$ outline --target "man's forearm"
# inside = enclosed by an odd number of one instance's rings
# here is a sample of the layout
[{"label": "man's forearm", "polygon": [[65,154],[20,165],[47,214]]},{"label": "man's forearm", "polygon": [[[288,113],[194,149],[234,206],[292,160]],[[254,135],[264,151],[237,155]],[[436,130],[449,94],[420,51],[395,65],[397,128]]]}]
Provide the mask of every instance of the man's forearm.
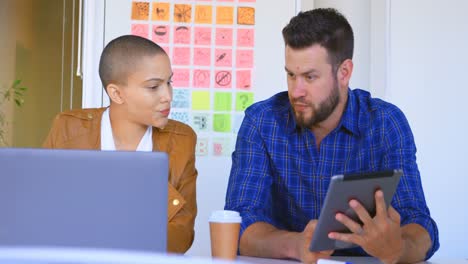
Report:
[{"label": "man's forearm", "polygon": [[419,262],[424,260],[426,255],[432,244],[431,239],[427,231],[423,227],[418,224],[409,224],[402,227],[402,236],[405,241],[404,251],[398,262],[403,263],[414,263]]},{"label": "man's forearm", "polygon": [[276,229],[274,226],[264,222],[258,222],[249,226],[244,232],[240,240],[240,251],[241,255],[270,258],[281,258],[300,259],[297,250],[299,248],[298,239],[300,233],[281,230]]}]

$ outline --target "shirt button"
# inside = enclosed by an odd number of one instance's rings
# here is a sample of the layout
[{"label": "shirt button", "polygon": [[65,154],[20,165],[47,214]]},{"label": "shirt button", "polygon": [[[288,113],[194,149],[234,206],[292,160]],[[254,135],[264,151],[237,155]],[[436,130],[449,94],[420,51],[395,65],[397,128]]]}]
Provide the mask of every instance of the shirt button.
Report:
[{"label": "shirt button", "polygon": [[178,199],[174,199],[172,202],[173,205],[175,206],[179,205],[180,201]]},{"label": "shirt button", "polygon": [[93,117],[94,116],[90,113],[87,114],[88,119],[92,119]]}]

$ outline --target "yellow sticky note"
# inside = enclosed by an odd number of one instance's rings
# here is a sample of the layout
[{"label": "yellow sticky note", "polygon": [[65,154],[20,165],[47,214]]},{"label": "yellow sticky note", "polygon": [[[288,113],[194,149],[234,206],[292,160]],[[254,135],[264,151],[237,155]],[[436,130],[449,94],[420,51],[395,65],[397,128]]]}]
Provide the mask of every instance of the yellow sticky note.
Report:
[{"label": "yellow sticky note", "polygon": [[170,4],[168,3],[153,3],[152,18],[152,20],[157,21],[169,21],[170,17]]},{"label": "yellow sticky note", "polygon": [[197,5],[195,9],[195,23],[198,24],[211,24],[212,22],[212,6],[201,5]]},{"label": "yellow sticky note", "polygon": [[217,111],[231,111],[232,107],[232,93],[228,92],[216,92],[214,96],[214,110]]},{"label": "yellow sticky note", "polygon": [[237,18],[238,24],[243,25],[254,25],[255,23],[255,9],[251,7],[238,7],[238,13]]},{"label": "yellow sticky note", "polygon": [[251,92],[239,92],[237,93],[236,94],[236,111],[243,111],[252,104],[254,99],[253,97],[253,93]]},{"label": "yellow sticky note", "polygon": [[193,91],[192,94],[192,110],[210,110],[210,92],[208,91]]},{"label": "yellow sticky note", "polygon": [[174,7],[174,22],[180,22],[187,23],[191,22],[192,13],[192,9],[191,5],[187,4],[175,4]]},{"label": "yellow sticky note", "polygon": [[216,22],[217,24],[221,24],[228,25],[233,24],[233,19],[234,21],[233,15],[234,11],[233,7],[227,6],[217,6],[216,11]]},{"label": "yellow sticky note", "polygon": [[213,119],[213,130],[216,132],[231,132],[231,115],[229,114],[214,114]]}]

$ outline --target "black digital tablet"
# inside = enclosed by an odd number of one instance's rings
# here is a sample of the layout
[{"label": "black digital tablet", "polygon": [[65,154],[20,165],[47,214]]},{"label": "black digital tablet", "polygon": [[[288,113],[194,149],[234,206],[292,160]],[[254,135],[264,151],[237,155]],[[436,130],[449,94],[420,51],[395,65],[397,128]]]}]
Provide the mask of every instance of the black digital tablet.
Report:
[{"label": "black digital tablet", "polygon": [[379,189],[383,191],[386,205],[389,205],[397,187],[400,178],[402,174],[402,170],[388,170],[383,171],[359,174],[352,174],[336,175],[332,177],[313,236],[309,249],[312,251],[318,251],[356,247],[356,245],[328,238],[328,233],[333,232],[349,233],[349,229],[334,218],[339,211],[357,222],[361,222],[354,211],[349,205],[350,199],[357,199],[367,210],[371,216],[375,216],[375,192]]}]

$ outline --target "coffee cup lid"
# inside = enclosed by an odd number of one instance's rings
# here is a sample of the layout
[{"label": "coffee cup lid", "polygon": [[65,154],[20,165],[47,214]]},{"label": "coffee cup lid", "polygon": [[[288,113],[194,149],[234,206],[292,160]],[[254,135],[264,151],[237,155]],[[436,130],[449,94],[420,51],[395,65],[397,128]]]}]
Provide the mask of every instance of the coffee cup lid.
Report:
[{"label": "coffee cup lid", "polygon": [[213,222],[230,223],[241,223],[242,219],[239,213],[240,212],[228,210],[219,210],[217,211],[213,211],[209,219],[209,222]]}]

